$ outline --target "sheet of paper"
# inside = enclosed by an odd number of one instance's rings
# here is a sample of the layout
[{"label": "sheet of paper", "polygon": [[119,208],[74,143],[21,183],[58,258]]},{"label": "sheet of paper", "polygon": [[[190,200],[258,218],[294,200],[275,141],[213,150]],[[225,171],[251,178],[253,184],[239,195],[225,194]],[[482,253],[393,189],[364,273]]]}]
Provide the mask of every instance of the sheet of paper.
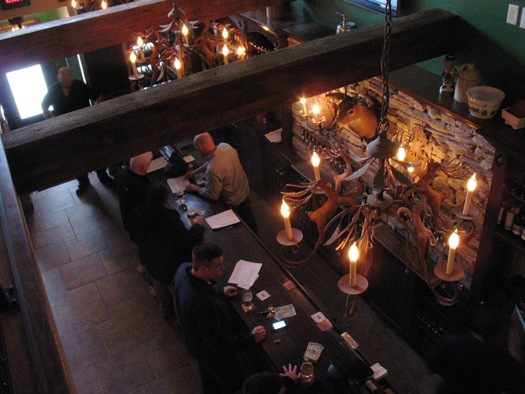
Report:
[{"label": "sheet of paper", "polygon": [[231,209],[209,217],[205,219],[209,226],[213,229],[217,229],[231,225],[240,222],[240,220]]},{"label": "sheet of paper", "polygon": [[184,179],[184,178],[185,177],[181,176],[176,178],[171,178],[167,180],[168,185],[173,194],[181,190],[185,190],[185,187],[190,183],[188,179]]},{"label": "sheet of paper", "polygon": [[163,157],[159,157],[159,158],[152,160],[147,172],[150,173],[158,170],[164,168],[167,164],[167,162],[165,158]]},{"label": "sheet of paper", "polygon": [[282,136],[281,137],[282,132],[282,128],[275,130],[265,134],[265,137],[271,142],[276,143],[281,142]]},{"label": "sheet of paper", "polygon": [[259,272],[262,266],[262,263],[255,263],[242,260],[239,260],[236,264],[234,269],[227,283],[235,284],[243,288],[250,288],[255,282],[259,275]]}]

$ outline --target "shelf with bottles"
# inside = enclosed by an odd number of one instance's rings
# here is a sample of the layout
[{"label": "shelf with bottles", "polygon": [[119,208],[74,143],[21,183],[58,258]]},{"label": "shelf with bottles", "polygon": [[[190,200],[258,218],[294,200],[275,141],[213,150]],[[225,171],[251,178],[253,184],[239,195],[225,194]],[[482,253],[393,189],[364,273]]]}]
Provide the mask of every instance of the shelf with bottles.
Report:
[{"label": "shelf with bottles", "polygon": [[498,213],[497,220],[498,227],[496,229],[496,235],[508,244],[524,252],[525,252],[525,179],[514,177],[510,177],[506,179],[504,197]]}]

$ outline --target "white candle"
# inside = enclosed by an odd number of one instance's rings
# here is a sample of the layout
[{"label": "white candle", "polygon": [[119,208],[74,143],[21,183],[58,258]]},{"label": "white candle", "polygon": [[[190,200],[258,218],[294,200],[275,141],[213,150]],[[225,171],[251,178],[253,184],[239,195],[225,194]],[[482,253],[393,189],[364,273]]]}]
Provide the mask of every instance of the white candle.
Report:
[{"label": "white candle", "polygon": [[101,4],[101,8],[104,9],[108,8],[107,7],[107,2],[104,0],[102,0]]},{"label": "white candle", "polygon": [[303,110],[302,110],[304,115],[307,115],[306,98],[302,97],[300,100],[301,105],[302,103]]},{"label": "white candle", "polygon": [[400,147],[397,154],[397,159],[402,162],[403,161],[405,160],[406,156],[406,152],[404,148],[402,147]]},{"label": "white candle", "polygon": [[456,250],[459,244],[459,235],[457,234],[457,230],[455,230],[450,236],[448,241],[449,245],[449,251],[446,268],[446,275],[450,275],[453,273],[454,269],[454,262],[455,260]]},{"label": "white candle", "polygon": [[316,123],[320,123],[319,115],[320,113],[320,109],[319,105],[316,104],[312,106],[312,113],[314,114],[313,121]]},{"label": "white candle", "polygon": [[178,59],[180,58],[176,58],[174,62],[174,66],[176,70],[178,80],[182,78],[181,69],[182,65],[180,60]]},{"label": "white candle", "polygon": [[349,282],[351,287],[356,287],[357,281],[357,261],[359,257],[359,251],[357,246],[355,242],[354,242],[350,248],[348,254],[348,256],[350,261],[349,278]]},{"label": "white candle", "polygon": [[473,174],[471,178],[468,180],[467,185],[467,192],[462,213],[464,214],[462,215],[468,215],[470,210],[472,199],[473,193],[477,187],[476,174]]},{"label": "white candle", "polygon": [[320,163],[320,158],[317,154],[316,152],[313,152],[311,159],[311,162],[314,169],[314,176],[316,181],[318,181],[321,179],[320,174],[320,167],[319,169]]},{"label": "white candle", "polygon": [[188,45],[188,38],[189,30],[187,26],[183,23],[182,29],[183,39],[183,43],[187,45]]},{"label": "white candle", "polygon": [[228,63],[228,56],[229,50],[227,45],[225,44],[222,49],[222,52],[224,60],[224,64],[227,65]]},{"label": "white candle", "polygon": [[134,52],[132,51],[130,55],[130,61],[132,66],[133,74],[135,78],[138,78],[138,73],[136,65],[136,62],[137,58]]},{"label": "white candle", "polygon": [[293,232],[290,219],[290,210],[288,206],[284,200],[282,200],[281,210],[281,214],[283,217],[286,235],[288,239],[289,240],[293,240]]}]

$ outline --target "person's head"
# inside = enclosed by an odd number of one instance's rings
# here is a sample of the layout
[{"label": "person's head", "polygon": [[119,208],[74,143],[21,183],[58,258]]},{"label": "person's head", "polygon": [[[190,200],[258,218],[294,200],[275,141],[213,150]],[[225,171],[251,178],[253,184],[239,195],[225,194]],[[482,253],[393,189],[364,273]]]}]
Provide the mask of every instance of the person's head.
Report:
[{"label": "person's head", "polygon": [[252,375],[246,379],[243,385],[242,394],[280,394],[285,393],[285,389],[281,378],[277,373],[267,372],[260,372]]},{"label": "person's head", "polygon": [[57,77],[59,84],[64,88],[68,88],[72,85],[73,79],[73,75],[71,70],[67,67],[63,67],[58,70]]},{"label": "person's head", "polygon": [[193,140],[193,145],[195,149],[204,156],[211,154],[215,150],[216,146],[214,142],[213,138],[208,132],[204,132],[195,136]]},{"label": "person's head", "polygon": [[221,276],[224,270],[224,260],[222,248],[217,244],[209,242],[200,242],[192,249],[192,268],[194,273],[201,278],[207,280],[217,279]]},{"label": "person's head", "polygon": [[145,175],[147,172],[153,158],[152,152],[145,152],[145,153],[135,156],[130,159],[130,169],[134,172],[139,175]]}]

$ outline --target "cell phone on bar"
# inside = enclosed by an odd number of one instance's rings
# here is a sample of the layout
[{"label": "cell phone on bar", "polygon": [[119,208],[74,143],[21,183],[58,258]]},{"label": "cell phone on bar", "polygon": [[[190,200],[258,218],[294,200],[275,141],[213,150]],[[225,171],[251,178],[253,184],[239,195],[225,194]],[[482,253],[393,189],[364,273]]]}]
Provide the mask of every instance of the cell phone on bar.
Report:
[{"label": "cell phone on bar", "polygon": [[272,330],[275,331],[279,331],[288,327],[288,324],[286,320],[282,320],[272,323]]}]

